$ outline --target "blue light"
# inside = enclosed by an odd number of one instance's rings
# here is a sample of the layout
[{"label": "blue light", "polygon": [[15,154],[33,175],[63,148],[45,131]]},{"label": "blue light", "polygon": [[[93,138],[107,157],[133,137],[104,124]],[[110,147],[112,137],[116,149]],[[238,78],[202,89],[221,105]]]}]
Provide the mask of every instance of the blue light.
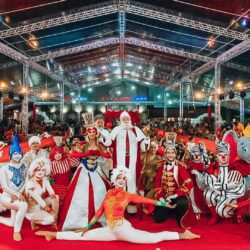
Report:
[{"label": "blue light", "polygon": [[244,28],[247,24],[247,19],[243,18],[245,19],[242,19],[241,24]]}]

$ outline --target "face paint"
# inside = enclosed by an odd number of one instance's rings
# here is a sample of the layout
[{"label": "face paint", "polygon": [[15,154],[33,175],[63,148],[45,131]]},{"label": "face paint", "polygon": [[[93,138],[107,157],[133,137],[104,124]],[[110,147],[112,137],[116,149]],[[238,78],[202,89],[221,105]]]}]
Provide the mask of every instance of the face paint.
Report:
[{"label": "face paint", "polygon": [[17,152],[15,152],[12,156],[12,160],[16,162],[20,162],[21,158],[22,160],[22,155]]}]

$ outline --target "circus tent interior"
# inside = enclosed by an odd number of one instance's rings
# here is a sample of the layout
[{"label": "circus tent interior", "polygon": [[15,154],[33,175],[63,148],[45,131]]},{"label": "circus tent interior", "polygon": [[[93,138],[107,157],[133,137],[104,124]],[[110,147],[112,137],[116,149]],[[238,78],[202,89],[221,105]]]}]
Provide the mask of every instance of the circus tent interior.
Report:
[{"label": "circus tent interior", "polygon": [[[29,135],[33,133],[32,129],[38,129],[35,124],[62,124],[66,123],[79,128],[85,113],[104,114],[106,126],[112,129],[123,110],[129,111],[134,124],[146,124],[150,121],[169,122],[177,126],[177,134],[184,140],[188,141],[188,134],[184,132],[183,124],[191,121],[196,127],[206,119],[207,129],[197,135],[208,141],[209,148],[215,152],[215,135],[222,125],[237,121],[246,126],[250,121],[250,2],[245,0],[212,0],[208,1],[200,0],[130,0],[77,0],[2,0],[0,6],[0,141],[3,141],[10,124],[17,123],[24,146]],[[140,246],[136,244],[120,242],[72,242],[58,241],[48,242],[35,236],[26,220],[24,224],[24,240],[20,242],[12,242],[11,229],[0,224],[0,250],[45,248],[50,249],[118,249],[184,249],[250,249],[249,224],[245,221],[239,224],[226,220],[213,227],[206,226],[207,218],[202,218],[199,224],[193,230],[203,237],[196,241],[165,242]],[[152,218],[146,215],[131,217],[127,218],[140,229],[153,232],[165,230],[174,231],[179,229],[173,220],[162,224],[153,224]],[[160,127],[159,136],[166,127]]]}]

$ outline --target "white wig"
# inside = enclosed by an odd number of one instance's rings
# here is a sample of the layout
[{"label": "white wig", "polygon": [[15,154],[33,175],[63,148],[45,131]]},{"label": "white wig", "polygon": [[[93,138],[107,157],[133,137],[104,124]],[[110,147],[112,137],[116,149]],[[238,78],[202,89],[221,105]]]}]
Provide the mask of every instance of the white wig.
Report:
[{"label": "white wig", "polygon": [[30,177],[34,175],[34,170],[38,168],[39,167],[41,167],[45,169],[45,175],[48,176],[50,175],[51,169],[51,162],[48,158],[42,157],[38,157],[40,158],[37,158],[32,161],[30,167],[29,165],[28,173]]},{"label": "white wig", "polygon": [[123,111],[120,115],[120,119],[123,117],[127,117],[131,119],[131,118],[128,112],[127,111]]},{"label": "white wig", "polygon": [[39,143],[40,145],[41,143],[41,139],[37,136],[33,136],[29,139],[28,144],[30,147],[32,143],[33,144],[35,142]]},{"label": "white wig", "polygon": [[113,183],[115,183],[118,176],[118,175],[122,175],[123,177],[125,176],[128,182],[131,178],[131,173],[129,169],[127,167],[123,166],[117,166],[117,167],[113,169],[111,179],[111,183],[115,184]]}]

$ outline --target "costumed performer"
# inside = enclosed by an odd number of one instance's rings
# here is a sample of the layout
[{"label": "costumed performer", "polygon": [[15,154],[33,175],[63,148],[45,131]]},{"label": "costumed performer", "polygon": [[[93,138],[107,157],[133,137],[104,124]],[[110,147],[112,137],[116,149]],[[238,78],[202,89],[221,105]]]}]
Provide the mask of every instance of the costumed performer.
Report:
[{"label": "costumed performer", "polygon": [[[104,198],[106,193],[110,186],[103,174],[98,162],[98,157],[111,158],[111,157],[104,145],[97,141],[98,136],[96,127],[88,127],[87,130],[88,141],[82,145],[82,152],[73,151],[70,156],[81,158],[81,161],[70,184],[69,189],[66,195],[60,216],[60,222],[63,231],[72,230],[83,226],[87,226],[89,222],[94,215],[96,211],[100,206]],[[105,225],[105,220],[103,216],[100,220],[101,224]]]},{"label": "costumed performer", "polygon": [[[130,169],[132,178],[127,184],[127,190],[132,193],[137,193],[137,183],[138,183],[142,168],[142,165],[140,155],[141,151],[145,152],[150,142],[149,138],[145,136],[141,129],[136,126],[132,126],[131,118],[128,112],[123,111],[120,116],[120,125],[115,127],[110,133],[109,144],[107,139],[105,146],[111,146],[113,150],[112,152],[113,160],[113,167],[115,168],[117,165],[122,166],[126,166]],[[137,212],[136,206],[129,205],[126,212],[133,214]]]},{"label": "costumed performer", "polygon": [[10,162],[6,165],[1,168],[1,181],[3,192],[0,197],[0,201],[1,205],[7,209],[11,209],[11,218],[6,218],[0,215],[0,223],[14,228],[13,240],[17,241],[22,241],[21,231],[23,220],[28,207],[28,205],[23,194],[25,187],[25,183],[27,179],[27,168],[25,164],[20,162],[23,156],[21,148],[18,141],[18,136],[16,133],[13,140],[11,144],[9,153],[10,157]]},{"label": "costumed performer", "polygon": [[[39,236],[44,236],[48,240],[56,239],[65,240],[113,241],[120,240],[135,243],[156,243],[162,241],[169,240],[192,239],[199,238],[201,237],[187,230],[183,233],[171,232],[166,231],[155,233],[139,230],[132,227],[131,223],[124,218],[125,208],[130,202],[137,203],[145,203],[158,206],[164,206],[170,208],[170,209],[174,207],[167,203],[150,199],[127,192],[124,189],[128,180],[131,178],[129,171],[126,167],[122,167],[118,166],[113,172],[111,179],[115,187],[107,192],[106,196],[100,207],[91,221],[85,228],[74,231],[62,232],[56,232],[40,231],[35,234]],[[98,220],[104,212],[107,223],[107,227],[100,228],[89,230]]]},{"label": "costumed performer", "polygon": [[36,229],[38,224],[43,225],[49,225],[53,224],[56,228],[59,206],[59,197],[55,193],[49,181],[48,176],[50,175],[51,167],[51,163],[47,158],[41,157],[33,160],[28,170],[28,173],[30,177],[29,181],[26,184],[25,192],[27,197],[28,205],[28,210],[26,214],[26,218],[31,221],[32,230]]}]

